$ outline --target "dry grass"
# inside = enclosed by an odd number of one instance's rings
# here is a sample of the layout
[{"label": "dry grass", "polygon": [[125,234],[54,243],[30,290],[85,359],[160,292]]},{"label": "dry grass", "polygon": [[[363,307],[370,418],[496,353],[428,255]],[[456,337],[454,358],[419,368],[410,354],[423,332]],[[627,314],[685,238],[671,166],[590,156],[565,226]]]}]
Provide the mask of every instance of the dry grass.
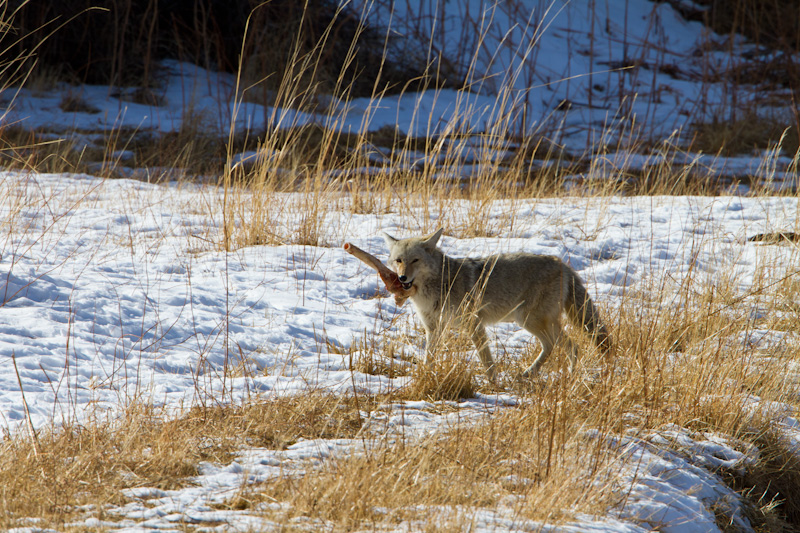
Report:
[{"label": "dry grass", "polygon": [[2,446],[0,473],[2,481],[0,523],[4,527],[12,527],[18,517],[38,517],[56,524],[62,524],[80,514],[79,505],[94,505],[100,511],[108,504],[119,504],[125,500],[120,491],[125,488],[141,486],[154,486],[162,488],[175,488],[187,483],[187,478],[196,474],[198,462],[204,460],[226,461],[232,449],[228,446],[205,446],[204,423],[184,424],[165,420],[161,414],[150,408],[134,406],[127,410],[118,422],[96,421],[42,432],[36,441],[8,435]]},{"label": "dry grass", "polygon": [[476,390],[474,371],[468,361],[469,354],[461,352],[450,352],[448,353],[440,353],[430,361],[416,366],[412,375],[411,384],[397,394],[399,398],[413,400],[444,401],[455,401],[474,397]]},{"label": "dry grass", "polygon": [[715,120],[695,125],[695,129],[689,150],[697,152],[727,156],[732,156],[742,154],[746,155],[763,151],[778,145],[788,154],[796,154],[798,150],[798,139],[797,126],[787,120],[788,117],[776,117],[770,118],[756,115],[756,113],[745,113],[742,117],[729,120]]},{"label": "dry grass", "polygon": [[800,520],[800,493],[796,490],[800,483],[800,462],[794,444],[787,441],[786,437],[777,431],[768,429],[764,432],[751,436],[759,450],[758,462],[748,468],[743,476],[731,475],[731,485],[748,497],[749,517],[757,531],[769,531],[784,532],[797,531]]},{"label": "dry grass", "polygon": [[[387,523],[445,524],[452,531],[469,527],[479,510],[506,513],[511,519],[560,523],[570,519],[575,511],[602,513],[621,498],[614,485],[618,452],[606,437],[640,434],[672,424],[701,432],[711,431],[752,443],[762,451],[761,460],[742,475],[725,472],[730,484],[751,500],[751,516],[767,531],[780,531],[779,524],[797,525],[797,503],[791,490],[800,475],[800,466],[772,426],[773,416],[753,414],[747,407],[750,396],[794,404],[793,383],[785,374],[787,363],[800,363],[800,349],[790,344],[769,355],[743,339],[757,327],[797,332],[797,275],[765,260],[752,290],[742,294],[734,276],[691,269],[680,280],[660,279],[617,297],[614,310],[601,306],[617,347],[613,360],[601,361],[586,339],[576,335],[584,355],[574,373],[563,369],[564,354],[557,350],[536,381],[518,382],[509,377],[498,386],[483,386],[468,342],[457,337],[440,349],[431,365],[420,364],[410,373],[408,385],[383,397],[311,394],[268,401],[190,410],[176,417],[147,406],[133,406],[116,420],[98,420],[42,432],[34,439],[25,435],[7,435],[0,451],[0,514],[0,527],[17,527],[19,517],[41,517],[46,525],[63,526],[91,511],[102,518],[106,504],[124,504],[123,488],[148,486],[175,488],[190,484],[201,460],[226,464],[241,447],[284,448],[302,438],[357,438],[366,445],[366,452],[338,458],[258,484],[247,485],[227,507],[265,513],[289,527],[302,516],[322,521],[337,530],[356,530]],[[476,422],[445,427],[416,441],[363,431],[365,414],[376,409],[402,409],[403,402],[426,400],[434,411],[459,410],[452,402],[476,397],[476,392],[517,394],[519,406],[502,409]],[[406,374],[406,365],[391,366],[405,358],[404,342],[390,329],[351,345],[352,371],[397,376]],[[517,375],[525,361],[503,364],[507,376]],[[286,503],[279,511],[266,511],[260,502]]]},{"label": "dry grass", "polygon": [[438,522],[438,514],[451,519],[464,512],[468,523],[477,509],[495,509],[506,505],[514,518],[531,518],[553,521],[563,517],[565,512],[579,504],[583,512],[601,512],[610,502],[610,491],[591,486],[606,462],[586,460],[586,449],[597,449],[597,443],[564,424],[561,408],[546,401],[530,409],[516,409],[502,413],[484,423],[456,428],[443,434],[436,434],[413,443],[377,446],[362,455],[335,460],[300,478],[286,476],[250,489],[251,497],[293,502],[291,515],[316,517],[348,531],[366,528],[375,523],[396,523],[406,520],[428,523]]},{"label": "dry grass", "polygon": [[347,353],[350,362],[349,367],[351,371],[374,375],[381,375],[391,378],[406,376],[410,374],[413,368],[412,357],[407,355],[403,343],[387,332],[379,334],[372,334],[365,330],[362,336],[355,340],[346,352],[340,348],[329,343],[327,345],[328,351],[332,353]]},{"label": "dry grass", "polygon": [[177,417],[167,415],[152,407],[133,404],[116,420],[95,420],[40,432],[35,440],[19,435],[6,435],[0,447],[0,528],[13,527],[20,518],[37,517],[52,525],[63,525],[85,514],[87,505],[103,518],[107,504],[120,504],[127,500],[120,491],[127,488],[142,487],[173,489],[191,484],[201,461],[228,463],[242,446],[254,446],[282,449],[302,438],[352,438],[358,434],[362,421],[359,409],[368,409],[374,399],[356,399],[309,392],[301,397],[280,399],[237,406],[192,409]]},{"label": "dry grass", "polygon": [[0,160],[5,168],[11,169],[34,170],[41,172],[73,172],[83,168],[80,156],[74,149],[74,142],[66,139],[50,139],[46,133],[27,130],[13,125],[6,126],[0,125]]}]

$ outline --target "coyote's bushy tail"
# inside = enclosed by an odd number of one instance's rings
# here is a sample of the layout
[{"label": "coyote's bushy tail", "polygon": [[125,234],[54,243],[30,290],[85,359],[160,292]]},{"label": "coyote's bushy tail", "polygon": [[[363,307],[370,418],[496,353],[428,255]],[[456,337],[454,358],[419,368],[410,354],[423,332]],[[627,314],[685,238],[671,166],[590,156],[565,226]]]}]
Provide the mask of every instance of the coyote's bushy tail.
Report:
[{"label": "coyote's bushy tail", "polygon": [[612,347],[611,338],[605,326],[602,322],[598,311],[588,294],[584,285],[578,276],[574,275],[567,285],[566,311],[569,318],[575,326],[582,327],[591,336],[595,344],[605,356],[611,353]]}]

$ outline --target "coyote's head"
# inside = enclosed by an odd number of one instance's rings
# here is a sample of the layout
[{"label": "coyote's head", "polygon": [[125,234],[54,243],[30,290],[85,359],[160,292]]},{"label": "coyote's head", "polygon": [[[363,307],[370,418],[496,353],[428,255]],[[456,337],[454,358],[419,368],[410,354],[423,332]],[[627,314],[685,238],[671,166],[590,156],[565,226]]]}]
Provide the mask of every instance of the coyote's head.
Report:
[{"label": "coyote's head", "polygon": [[400,281],[406,290],[410,289],[415,281],[420,281],[430,273],[435,273],[437,266],[436,259],[436,246],[442,234],[441,228],[429,236],[401,239],[397,239],[385,233],[382,233],[390,251],[389,264],[398,275]]}]

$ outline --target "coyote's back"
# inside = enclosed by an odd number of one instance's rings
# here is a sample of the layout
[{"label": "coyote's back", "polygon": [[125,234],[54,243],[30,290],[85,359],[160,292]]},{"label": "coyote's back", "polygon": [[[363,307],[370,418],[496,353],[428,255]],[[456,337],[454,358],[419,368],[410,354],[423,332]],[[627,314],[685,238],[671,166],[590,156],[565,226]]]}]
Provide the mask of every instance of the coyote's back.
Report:
[{"label": "coyote's back", "polygon": [[394,268],[405,288],[416,287],[416,293],[411,299],[426,331],[426,350],[429,358],[439,342],[445,325],[452,324],[467,328],[491,379],[495,379],[495,369],[484,327],[499,322],[515,322],[537,337],[542,345],[541,353],[523,375],[533,376],[558,343],[563,341],[569,348],[571,369],[577,357],[577,346],[564,335],[560,316],[565,313],[573,324],[585,330],[603,352],[609,352],[611,345],[610,337],[580,278],[569,266],[556,257],[524,253],[501,254],[482,258],[463,259],[446,256],[436,246],[442,233],[441,229],[429,236],[399,240],[384,233],[390,252],[390,265]]}]

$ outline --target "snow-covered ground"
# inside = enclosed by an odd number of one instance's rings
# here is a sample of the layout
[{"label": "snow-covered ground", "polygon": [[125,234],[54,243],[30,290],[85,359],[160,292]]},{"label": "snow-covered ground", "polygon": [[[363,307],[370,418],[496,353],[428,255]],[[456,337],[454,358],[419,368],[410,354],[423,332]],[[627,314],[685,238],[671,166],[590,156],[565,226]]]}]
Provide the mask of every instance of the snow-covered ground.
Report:
[{"label": "snow-covered ground", "polygon": [[[178,130],[186,118],[224,136],[231,129],[258,137],[268,126],[285,128],[313,123],[353,133],[391,128],[414,137],[459,133],[502,135],[536,132],[575,155],[594,155],[672,138],[677,144],[691,136],[692,124],[754,114],[792,125],[792,94],[774,84],[734,84],[726,73],[754,55],[768,61],[769,55],[738,37],[715,35],[697,21],[685,21],[669,3],[644,0],[540,0],[444,2],[373,1],[353,3],[366,22],[389,35],[387,54],[397,60],[436,65],[440,53],[445,59],[451,80],[466,80],[467,90],[442,89],[334,101],[319,95],[325,114],[257,104],[237,83],[235,76],[208,71],[187,63],[163,61],[160,71],[160,85],[153,90],[160,105],[142,104],[135,88],[87,86],[8,90],[2,96],[7,109],[3,122],[50,131],[109,131],[166,132]],[[764,178],[790,169],[795,153],[782,154],[789,160],[777,158],[779,154],[746,154],[755,164],[704,156],[703,166],[735,175],[750,174]],[[71,113],[59,107],[66,99],[83,101],[86,105]],[[91,144],[98,138],[88,133],[75,149]],[[703,9],[688,1],[685,7]],[[615,165],[628,166],[617,157]]]},{"label": "snow-covered ground", "polygon": [[[391,30],[389,57],[434,61],[440,54],[446,59],[445,74],[456,79],[466,79],[471,92],[486,96],[503,95],[503,105],[464,100],[461,107],[475,111],[473,129],[490,131],[495,121],[508,120],[512,127],[526,119],[528,128],[537,126],[565,144],[583,150],[588,139],[594,145],[622,142],[636,127],[661,140],[690,124],[692,120],[704,120],[730,110],[735,98],[744,98],[738,103],[749,108],[758,95],[756,87],[737,87],[737,93],[730,92],[722,81],[708,82],[709,72],[720,73],[731,67],[732,58],[721,45],[727,38],[710,33],[700,22],[686,20],[667,2],[612,0],[591,1],[537,0],[502,2],[471,0],[463,2],[359,0],[368,22]],[[751,49],[740,38],[735,45],[742,53]],[[437,131],[445,125],[432,122]]]},{"label": "snow-covered ground", "polygon": [[[239,399],[309,390],[379,392],[406,384],[408,377],[391,378],[350,371],[348,359],[328,346],[348,347],[365,334],[392,335],[388,330],[415,333],[411,307],[396,308],[391,298],[374,298],[378,284],[375,274],[337,246],[347,240],[378,253],[384,248],[379,229],[403,236],[415,232],[422,213],[359,215],[332,208],[324,217],[326,246],[253,246],[225,253],[208,241],[219,236],[221,193],[213,187],[149,184],[65,174],[3,173],[1,183],[3,235],[0,322],[0,413],[5,427],[19,427],[24,421],[23,391],[34,426],[116,410],[135,399],[179,409],[213,398]],[[513,249],[562,256],[581,274],[601,307],[612,308],[624,292],[692,274],[708,284],[734,274],[741,290],[748,290],[764,263],[790,266],[798,257],[791,246],[763,245],[745,241],[750,234],[798,228],[798,200],[784,197],[650,197],[517,200],[515,225],[493,238],[456,239],[445,235],[441,246],[452,255],[472,255]],[[619,437],[621,482],[631,485],[625,505],[603,517],[581,517],[572,530],[643,531],[642,520],[666,531],[714,531],[714,514],[709,509],[730,506],[730,516],[742,521],[737,495],[704,467],[722,464],[739,469],[750,459],[719,436],[690,434],[680,428],[667,428],[648,437]],[[232,465],[207,465],[194,487],[176,491],[132,490],[133,502],[114,512],[121,519],[100,525],[91,516],[84,526],[168,528],[177,520],[218,522],[234,528],[267,527],[247,511],[219,511],[208,505],[229,498],[248,480],[264,479],[297,461],[359,447],[361,441],[303,441],[285,451],[244,450]],[[424,434],[453,423],[479,419],[516,402],[511,392],[468,400],[446,415],[426,411],[424,403],[400,406],[381,427],[403,426],[406,432]],[[493,513],[479,512],[472,518],[477,531],[536,528],[499,507]],[[494,328],[493,341],[505,358],[521,358],[530,336],[511,326]],[[795,333],[754,331],[748,342],[761,343],[764,348],[798,342]],[[800,439],[800,431],[788,414],[776,419],[788,434]],[[507,214],[504,205],[495,205],[492,217],[502,221]],[[290,224],[292,210],[286,207],[282,220]],[[419,353],[420,343],[412,341],[407,350]],[[435,224],[440,214],[433,212],[428,223]],[[665,439],[678,445],[657,447]],[[12,353],[21,377],[18,384]]]},{"label": "snow-covered ground", "polygon": [[[343,350],[366,336],[408,335],[407,352],[420,353],[421,339],[409,305],[398,309],[391,298],[379,297],[376,275],[340,248],[347,240],[379,255],[384,248],[381,229],[402,237],[445,223],[454,228],[470,215],[467,202],[453,202],[443,214],[434,206],[377,214],[354,214],[333,204],[320,212],[321,245],[250,246],[224,253],[218,246],[223,220],[221,192],[210,186],[181,183],[153,184],[80,175],[0,172],[0,413],[3,429],[20,430],[28,417],[37,428],[98,413],[113,414],[135,399],[178,410],[213,398],[231,401],[317,389],[377,393],[407,384],[409,377],[390,378],[352,371]],[[107,132],[121,127],[158,132],[178,130],[187,113],[202,114],[211,129],[262,130],[269,119],[287,126],[315,122],[353,131],[391,126],[417,135],[458,129],[485,132],[498,115],[497,96],[506,90],[515,112],[524,109],[530,126],[553,132],[555,140],[576,147],[619,140],[614,117],[631,117],[655,138],[667,137],[693,120],[727,106],[720,87],[700,80],[696,70],[722,61],[713,53],[698,59],[692,52],[714,38],[697,23],[686,23],[666,4],[635,0],[600,2],[534,3],[536,8],[520,20],[501,2],[493,12],[475,65],[475,93],[446,90],[346,102],[332,118],[236,101],[234,78],[173,61],[163,63],[162,107],[136,104],[118,90],[105,87],[64,87],[2,95],[9,107],[3,121],[62,135],[78,128],[89,145],[96,141],[90,132]],[[602,309],[615,309],[624,295],[681,280],[688,272],[707,287],[722,279],[735,279],[740,293],[751,288],[766,265],[778,265],[778,276],[796,271],[796,248],[747,242],[754,233],[800,230],[800,205],[795,197],[723,197],[571,198],[498,201],[487,207],[493,237],[467,238],[445,234],[441,247],[456,257],[515,250],[557,255],[573,265]],[[715,509],[731,519],[740,531],[749,531],[739,498],[710,468],[741,469],[755,458],[719,435],[692,433],[681,427],[666,427],[649,434],[606,436],[618,452],[618,482],[628,497],[604,516],[577,515],[564,531],[716,531]],[[113,522],[90,516],[76,527],[116,530],[178,530],[184,524],[219,524],[220,530],[268,530],[273,526],[254,510],[218,510],[210,505],[230,499],[242,486],[303,465],[305,460],[358,450],[362,441],[302,441],[282,451],[245,448],[231,465],[206,464],[193,487],[169,492],[147,487],[129,491],[130,503],[111,511]],[[397,405],[377,425],[423,436],[455,423],[472,423],[516,404],[510,392],[467,399],[443,413],[422,402]],[[693,164],[779,178],[779,187],[796,187],[797,175],[791,154],[719,159],[688,154]],[[468,47],[461,32],[481,19],[478,3],[438,2],[444,36],[434,38],[435,48],[461,58]],[[541,527],[500,506],[495,510],[460,509],[477,531],[530,531]],[[510,325],[492,329],[494,351],[512,359],[521,357],[531,337]],[[277,204],[271,222],[285,235],[301,220],[302,198],[286,194]],[[601,156],[609,171],[657,164],[659,154],[633,154],[622,150]],[[745,341],[767,350],[798,343],[796,332],[754,330]],[[425,29],[409,25],[422,19],[407,3],[395,2],[394,31],[418,36]],[[800,428],[790,411],[775,410],[775,428],[800,443]],[[97,112],[65,112],[58,107],[67,94],[85,99]],[[367,16],[368,20],[386,21],[382,1]],[[739,103],[756,97],[756,87],[740,87]],[[394,530],[424,529],[424,524],[402,523]],[[535,34],[536,47],[520,46]]]},{"label": "snow-covered ground", "polygon": [[[110,407],[145,393],[156,402],[190,405],[199,380],[208,395],[300,390],[319,383],[343,392],[356,386],[376,393],[393,384],[389,378],[364,375],[353,381],[345,356],[326,352],[325,343],[346,347],[368,327],[377,332],[387,329],[397,313],[408,314],[386,299],[375,299],[375,274],[339,248],[347,240],[375,253],[385,249],[380,230],[400,235],[417,233],[414,223],[425,216],[420,213],[363,215],[333,208],[322,215],[324,247],[293,245],[248,247],[224,254],[210,241],[219,242],[220,191],[188,185],[155,185],[126,180],[105,181],[86,176],[4,173],[2,183],[4,238],[2,256],[2,352],[15,354],[35,425],[73,414],[74,402]],[[684,197],[640,198],[544,199],[515,202],[513,227],[495,238],[443,239],[443,248],[456,257],[514,250],[561,256],[588,281],[601,304],[611,305],[629,288],[670,274],[677,279],[699,269],[712,285],[720,272],[735,274],[740,290],[747,290],[764,261],[786,264],[793,256],[791,247],[766,247],[744,242],[749,235],[771,231],[794,231],[800,222],[796,198]],[[24,419],[14,372],[0,375],[0,411],[7,425]],[[240,364],[226,359],[226,350],[245,354],[254,371],[245,376],[219,375],[218,368]],[[289,196],[275,226],[290,225],[296,217]],[[528,343],[528,333],[513,331],[502,341],[513,348]],[[501,228],[508,215],[507,205],[498,201],[490,210]],[[457,205],[453,213],[432,213],[427,224],[460,219]]]}]

